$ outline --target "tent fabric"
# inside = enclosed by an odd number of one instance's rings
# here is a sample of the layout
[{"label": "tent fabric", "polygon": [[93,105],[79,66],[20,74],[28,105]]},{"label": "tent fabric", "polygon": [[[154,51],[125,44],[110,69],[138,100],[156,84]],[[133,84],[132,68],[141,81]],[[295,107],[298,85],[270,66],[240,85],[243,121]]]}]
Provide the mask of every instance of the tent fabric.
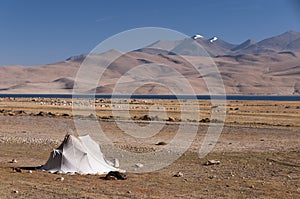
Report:
[{"label": "tent fabric", "polygon": [[40,169],[53,173],[68,173],[91,174],[106,174],[111,171],[119,171],[119,169],[114,167],[110,165],[106,162],[98,144],[88,135],[76,137],[72,135],[66,135],[65,139],[60,146],[52,151],[48,160]]}]

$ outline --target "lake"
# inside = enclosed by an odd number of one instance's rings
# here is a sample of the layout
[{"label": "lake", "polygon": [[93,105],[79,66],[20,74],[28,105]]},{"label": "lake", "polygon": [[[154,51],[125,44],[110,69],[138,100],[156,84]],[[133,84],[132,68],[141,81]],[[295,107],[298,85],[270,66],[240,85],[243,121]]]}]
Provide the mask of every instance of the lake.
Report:
[{"label": "lake", "polygon": [[[189,99],[210,100],[212,99],[217,100],[252,100],[275,101],[300,101],[300,95],[290,96],[284,96],[276,95],[278,96],[272,95],[273,96],[253,95],[229,95],[225,96],[217,95],[213,96],[207,95],[181,95],[175,96],[177,95],[118,95],[99,94],[95,95],[76,95],[73,97],[80,98],[120,98],[143,99]],[[14,98],[73,98],[72,94],[0,94],[0,97],[5,98],[9,97]]]}]

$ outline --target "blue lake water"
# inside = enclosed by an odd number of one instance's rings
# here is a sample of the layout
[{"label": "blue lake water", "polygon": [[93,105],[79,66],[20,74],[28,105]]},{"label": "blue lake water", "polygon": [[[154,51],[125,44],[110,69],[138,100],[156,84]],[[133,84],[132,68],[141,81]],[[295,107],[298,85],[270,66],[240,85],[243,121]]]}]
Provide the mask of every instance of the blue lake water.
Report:
[{"label": "blue lake water", "polygon": [[[300,101],[300,95],[290,96],[272,96],[250,95],[234,95],[220,96],[200,95],[194,96],[196,95],[177,95],[179,96],[173,95],[105,95],[102,94],[98,95],[77,95],[73,97],[80,98],[121,98],[142,99],[189,99],[210,100],[212,99],[217,100],[254,100],[275,101]],[[0,94],[0,97],[5,98],[9,97],[14,98],[69,98],[73,98],[72,94]]]}]

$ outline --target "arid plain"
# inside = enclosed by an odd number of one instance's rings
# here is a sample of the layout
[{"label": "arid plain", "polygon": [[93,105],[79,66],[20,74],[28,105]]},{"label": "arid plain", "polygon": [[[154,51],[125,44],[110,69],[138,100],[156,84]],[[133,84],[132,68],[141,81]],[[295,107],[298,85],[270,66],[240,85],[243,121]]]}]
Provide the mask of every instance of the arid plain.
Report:
[{"label": "arid plain", "polygon": [[[128,180],[108,181],[96,175],[73,175],[51,174],[44,172],[23,170],[19,172],[13,171],[12,167],[37,166],[45,163],[52,149],[58,146],[66,133],[76,132],[73,120],[71,99],[29,98],[1,98],[0,103],[1,107],[0,114],[0,168],[1,184],[0,188],[1,198],[300,198],[300,144],[299,135],[300,125],[299,121],[300,107],[299,102],[261,101],[227,101],[225,125],[214,149],[204,158],[198,158],[198,152],[209,125],[215,122],[209,120],[211,114],[214,109],[209,101],[199,101],[200,110],[199,115],[200,121],[185,121],[192,125],[199,125],[198,132],[189,149],[177,160],[163,169],[147,173],[127,173]],[[82,120],[98,120],[102,128],[116,146],[126,150],[138,153],[145,153],[156,150],[164,146],[156,145],[159,141],[168,143],[174,136],[180,124],[180,110],[176,101],[168,100],[130,100],[120,99],[118,103],[113,105],[121,109],[126,102],[130,104],[130,118],[122,115],[122,111],[118,111],[119,115],[112,115],[111,109],[112,105],[110,99],[95,99],[96,115],[80,115]],[[150,122],[154,123],[165,123],[164,127],[158,135],[150,139],[136,140],[127,138],[115,123],[116,120],[123,122],[133,121],[139,125],[146,125]],[[149,107],[155,103],[165,107],[166,115],[154,118],[149,117]],[[204,165],[209,160],[218,160],[221,164],[211,165]],[[62,176],[66,179],[63,181],[56,181],[55,179]],[[182,173],[182,177],[173,177],[178,172]],[[17,159],[17,163],[8,163],[13,159]]]}]

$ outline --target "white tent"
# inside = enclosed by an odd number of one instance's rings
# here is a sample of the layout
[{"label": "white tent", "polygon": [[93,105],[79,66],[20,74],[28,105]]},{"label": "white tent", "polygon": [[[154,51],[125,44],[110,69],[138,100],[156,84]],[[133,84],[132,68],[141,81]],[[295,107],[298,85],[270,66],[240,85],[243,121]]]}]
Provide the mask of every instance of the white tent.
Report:
[{"label": "white tent", "polygon": [[69,173],[92,174],[105,174],[111,171],[118,171],[120,170],[110,165],[106,162],[98,144],[88,135],[76,137],[72,135],[66,135],[65,139],[60,146],[52,151],[48,160],[45,165],[42,166],[41,169],[52,173],[58,172],[61,173]]}]

